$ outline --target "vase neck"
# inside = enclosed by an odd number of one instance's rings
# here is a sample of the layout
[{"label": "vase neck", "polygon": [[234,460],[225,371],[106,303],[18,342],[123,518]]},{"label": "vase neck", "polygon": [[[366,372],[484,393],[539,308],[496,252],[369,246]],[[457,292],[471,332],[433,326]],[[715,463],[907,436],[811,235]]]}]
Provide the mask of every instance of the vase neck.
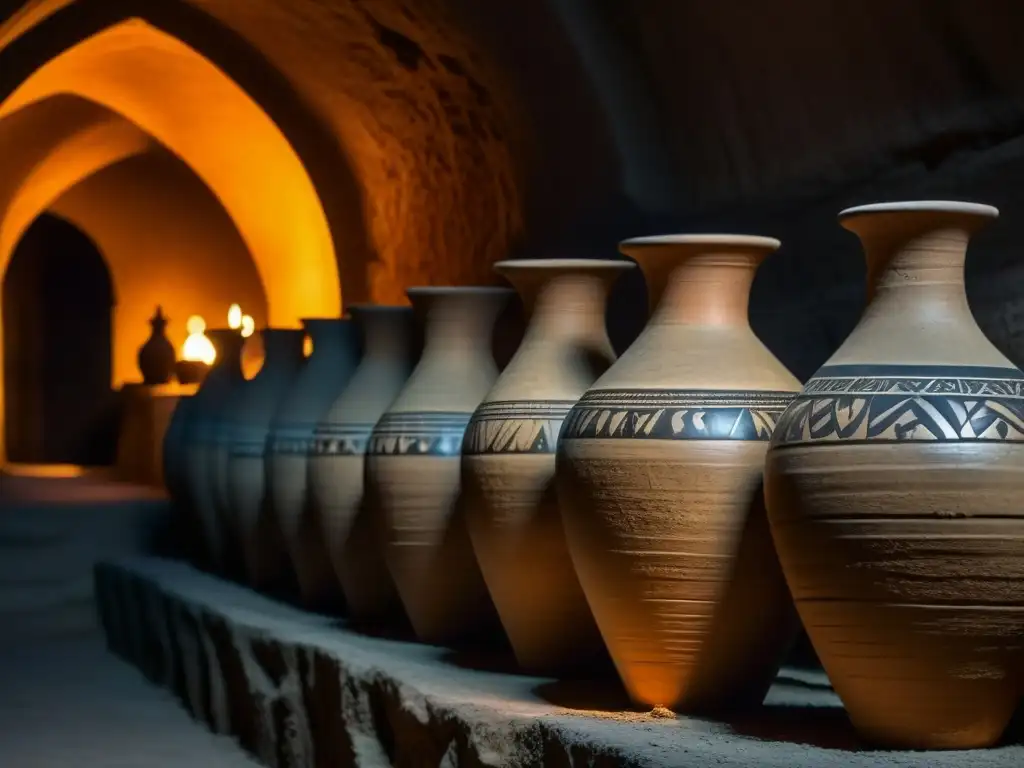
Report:
[{"label": "vase neck", "polygon": [[261,331],[265,358],[263,371],[277,366],[296,367],[302,364],[304,359],[304,343],[305,331],[296,329],[290,329],[268,328]]},{"label": "vase neck", "polygon": [[415,355],[416,335],[414,314],[410,306],[395,306],[357,305],[350,308],[353,321],[361,334],[364,362],[372,362],[407,361]]},{"label": "vase neck", "polygon": [[856,328],[830,360],[829,364],[846,364],[866,361],[889,364],[935,364],[958,360],[985,365],[1002,365],[1005,360],[982,334],[969,308],[964,283],[964,267],[970,236],[992,217],[963,211],[914,209],[881,206],[862,209],[841,219],[842,225],[860,237],[867,264],[867,305]]},{"label": "vase neck", "polygon": [[494,326],[500,313],[512,295],[512,290],[499,288],[447,288],[425,289],[409,289],[408,294],[423,327],[423,356],[437,356],[474,357],[491,355]]},{"label": "vase neck", "polygon": [[238,330],[228,329],[212,329],[205,332],[216,350],[216,356],[210,372],[221,371],[218,375],[233,379],[242,379],[243,375],[241,363],[242,353],[245,341]]},{"label": "vase neck", "polygon": [[312,354],[310,358],[310,363],[321,360],[332,360],[354,353],[358,346],[358,332],[351,320],[345,319],[318,319],[303,319],[303,325],[312,342]]}]

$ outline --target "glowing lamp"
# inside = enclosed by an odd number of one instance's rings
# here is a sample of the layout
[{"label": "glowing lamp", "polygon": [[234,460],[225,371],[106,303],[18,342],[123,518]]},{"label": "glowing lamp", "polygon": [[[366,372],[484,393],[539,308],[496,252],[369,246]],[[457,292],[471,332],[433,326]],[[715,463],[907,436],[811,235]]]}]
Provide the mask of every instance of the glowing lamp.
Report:
[{"label": "glowing lamp", "polygon": [[216,350],[210,339],[205,335],[206,325],[205,321],[201,316],[193,315],[188,320],[186,324],[187,337],[182,348],[181,359],[176,363],[175,368],[176,377],[181,384],[193,384],[202,380],[216,358]]}]

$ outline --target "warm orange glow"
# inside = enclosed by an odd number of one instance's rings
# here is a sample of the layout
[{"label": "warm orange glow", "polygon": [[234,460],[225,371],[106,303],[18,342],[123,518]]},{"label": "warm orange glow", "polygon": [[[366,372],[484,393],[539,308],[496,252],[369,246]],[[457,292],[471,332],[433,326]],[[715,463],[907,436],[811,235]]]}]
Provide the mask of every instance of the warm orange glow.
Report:
[{"label": "warm orange glow", "polygon": [[307,334],[304,338],[304,347],[303,352],[305,357],[307,358],[311,356],[313,352],[314,346],[313,342],[312,337]]},{"label": "warm orange glow", "polygon": [[[342,304],[333,242],[319,198],[302,164],[285,137],[259,106],[217,67],[183,43],[136,18],[107,29],[70,48],[37,70],[0,105],[0,119],[56,94],[74,94],[122,115],[179,155],[214,192],[236,224],[253,257],[268,296],[271,325],[297,327],[300,316],[337,314]],[[0,261],[9,256],[0,251]]]},{"label": "warm orange glow", "polygon": [[255,319],[250,315],[247,314],[242,316],[241,321],[241,334],[244,339],[252,336],[255,330]]},{"label": "warm orange glow", "polygon": [[243,313],[239,304],[235,303],[230,306],[228,312],[227,317],[228,327],[232,329],[240,329],[242,326]]},{"label": "warm orange glow", "polygon": [[211,366],[216,358],[216,350],[209,338],[205,336],[206,322],[200,315],[194,315],[186,322],[187,337],[182,348],[182,359],[192,361],[201,361]]}]

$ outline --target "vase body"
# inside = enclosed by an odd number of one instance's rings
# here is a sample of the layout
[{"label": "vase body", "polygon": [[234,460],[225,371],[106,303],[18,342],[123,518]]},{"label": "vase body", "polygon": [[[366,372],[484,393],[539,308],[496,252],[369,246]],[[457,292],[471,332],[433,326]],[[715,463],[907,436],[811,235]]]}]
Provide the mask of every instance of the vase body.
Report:
[{"label": "vase body", "polygon": [[200,565],[225,574],[229,558],[226,546],[228,536],[215,492],[214,460],[223,439],[223,412],[245,382],[241,369],[241,352],[244,340],[237,330],[216,329],[206,332],[218,354],[207,376],[191,400],[191,413],[182,437],[182,488],[186,490],[188,504],[202,533]]},{"label": "vase body", "polygon": [[261,332],[265,356],[262,368],[240,391],[227,415],[230,425],[230,434],[227,444],[226,482],[228,516],[242,555],[245,581],[254,588],[267,591],[277,591],[287,586],[290,570],[282,533],[271,511],[267,491],[265,457],[272,418],[304,364],[303,347],[305,332],[295,329],[266,329]]},{"label": "vase body", "polygon": [[163,316],[162,309],[158,306],[155,315],[150,321],[152,332],[150,336],[138,352],[137,362],[143,377],[143,383],[150,386],[167,384],[174,374],[177,357],[176,351],[166,335],[167,319]]},{"label": "vase body", "polygon": [[501,629],[476,560],[465,523],[460,468],[460,448],[471,415],[499,374],[491,352],[495,319],[513,292],[503,288],[410,288],[408,294],[423,328],[424,352],[402,391],[374,427],[367,451],[366,483],[371,515],[378,526],[386,562],[415,633],[423,642],[445,644]]},{"label": "vase body", "polygon": [[564,423],[557,453],[557,487],[572,559],[599,627],[628,693],[638,704],[698,712],[760,704],[796,631],[795,615],[771,541],[761,494],[761,470],[774,422],[799,388],[798,382],[753,334],[747,319],[748,294],[758,263],[779,245],[769,238],[728,235],[645,237],[624,242],[619,248],[640,263],[654,310],[643,332],[625,353],[579,400]]},{"label": "vase body", "polygon": [[312,353],[292,384],[273,417],[267,443],[266,471],[271,511],[283,535],[285,547],[297,579],[301,603],[307,609],[332,610],[340,607],[340,591],[320,528],[312,514],[308,492],[308,457],[316,427],[348,383],[358,363],[358,333],[349,319],[307,319],[303,324],[312,341]]},{"label": "vase body", "polygon": [[961,203],[925,202],[884,204],[843,211],[841,224],[860,236],[868,263],[869,302],[855,331],[812,378],[780,420],[766,463],[766,499],[779,555],[806,630],[856,729],[869,742],[887,748],[962,748],[990,746],[1000,737],[1016,705],[1024,615],[1020,608],[1024,530],[1024,375],[993,347],[974,322],[962,284],[969,235],[998,214],[992,207]]},{"label": "vase body", "polygon": [[195,395],[182,394],[178,399],[164,435],[162,447],[162,467],[164,482],[171,500],[178,506],[186,504],[187,491],[184,484],[185,439],[191,427],[192,413],[195,403]]},{"label": "vase body", "polygon": [[309,489],[313,515],[320,527],[336,579],[342,589],[349,616],[360,624],[402,623],[405,616],[392,579],[386,566],[364,493],[365,452],[373,427],[404,386],[416,363],[418,348],[412,308],[405,306],[356,305],[349,308],[353,323],[360,334],[363,356],[352,378],[317,426],[309,460]]},{"label": "vase body", "polygon": [[533,674],[556,674],[606,661],[606,651],[570,559],[554,486],[556,444],[561,425],[575,403],[615,359],[605,326],[606,298],[613,281],[633,263],[625,260],[537,260],[499,262],[494,268],[518,289],[529,318],[527,330],[517,351],[472,417],[463,444],[463,478],[467,524],[480,568],[521,668]]}]

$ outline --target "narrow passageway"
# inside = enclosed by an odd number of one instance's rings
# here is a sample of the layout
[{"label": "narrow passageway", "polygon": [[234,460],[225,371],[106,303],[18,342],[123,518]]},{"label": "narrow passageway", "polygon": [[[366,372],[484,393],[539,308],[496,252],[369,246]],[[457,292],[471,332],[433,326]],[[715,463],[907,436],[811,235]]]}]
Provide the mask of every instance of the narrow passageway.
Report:
[{"label": "narrow passageway", "polygon": [[171,694],[150,684],[139,672],[107,652],[98,634],[80,638],[54,640],[0,650],[0,765],[17,768],[249,768],[259,765],[230,738],[211,735],[204,726],[194,722]]},{"label": "narrow passageway", "polygon": [[136,551],[148,542],[165,509],[163,495],[137,486],[99,481],[87,474],[59,477],[53,467],[50,477],[32,477],[0,471],[0,767],[5,768],[237,768],[259,766],[230,738],[211,735],[206,726],[195,722],[172,694],[151,684],[142,674],[107,651],[95,615],[92,592],[92,562],[99,558]]}]

